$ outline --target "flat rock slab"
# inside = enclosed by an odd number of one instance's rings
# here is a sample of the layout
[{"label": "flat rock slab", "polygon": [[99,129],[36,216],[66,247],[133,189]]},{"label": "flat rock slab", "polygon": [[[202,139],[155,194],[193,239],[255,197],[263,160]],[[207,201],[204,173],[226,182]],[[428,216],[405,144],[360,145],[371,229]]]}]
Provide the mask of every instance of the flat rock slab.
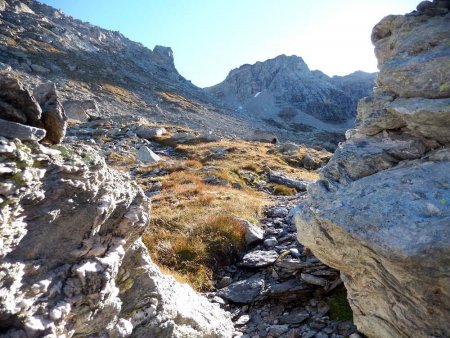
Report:
[{"label": "flat rock slab", "polygon": [[250,303],[254,301],[264,299],[261,295],[263,291],[265,284],[264,278],[260,274],[256,274],[248,279],[243,280],[233,283],[227,287],[221,290],[217,293],[220,297],[236,303],[244,303],[242,304]]},{"label": "flat rock slab", "polygon": [[305,311],[300,312],[292,313],[291,313],[287,315],[280,318],[280,323],[283,324],[299,324],[309,318],[309,314]]},{"label": "flat rock slab", "polygon": [[294,278],[281,283],[275,283],[267,285],[267,294],[272,298],[281,298],[286,299],[286,296],[290,300],[293,298],[298,298],[299,294],[303,296],[309,294],[313,291],[312,288],[303,282],[298,280]]},{"label": "flat rock slab", "polygon": [[0,120],[0,135],[12,139],[16,138],[25,141],[40,141],[45,137],[46,133],[44,129],[33,127],[18,123],[1,119]]},{"label": "flat rock slab", "polygon": [[278,257],[278,253],[274,250],[267,251],[261,250],[256,250],[245,255],[240,265],[245,267],[249,267],[256,268],[265,267],[271,265],[275,262]]}]

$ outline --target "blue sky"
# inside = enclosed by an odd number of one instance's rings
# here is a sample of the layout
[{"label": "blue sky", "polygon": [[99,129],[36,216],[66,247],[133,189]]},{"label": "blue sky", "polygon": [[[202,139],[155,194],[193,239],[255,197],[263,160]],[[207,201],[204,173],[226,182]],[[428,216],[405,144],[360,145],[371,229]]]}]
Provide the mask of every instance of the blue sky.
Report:
[{"label": "blue sky", "polygon": [[177,69],[184,77],[201,87],[213,85],[222,81],[230,70],[246,63],[253,63],[271,58],[281,54],[301,56],[311,69],[319,69],[329,75],[344,75],[357,70],[376,71],[376,63],[370,38],[371,28],[383,17],[390,14],[402,14],[412,11],[419,1],[405,0],[264,0],[65,0],[41,0],[45,3],[57,8],[74,17],[108,29],[119,31],[132,40],[137,41],[152,49],[156,45],[170,46],[173,50]]}]

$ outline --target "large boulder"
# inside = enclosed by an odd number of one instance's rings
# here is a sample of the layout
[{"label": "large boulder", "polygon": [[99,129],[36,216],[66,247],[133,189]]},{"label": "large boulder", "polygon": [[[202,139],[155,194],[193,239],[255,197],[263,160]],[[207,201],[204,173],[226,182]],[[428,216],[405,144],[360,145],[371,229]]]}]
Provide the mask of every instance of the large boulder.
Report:
[{"label": "large boulder", "polygon": [[99,110],[94,100],[69,100],[62,103],[66,114],[69,119],[72,119],[77,121],[84,122],[88,121],[92,117],[98,116]]},{"label": "large boulder", "polygon": [[230,318],[218,307],[197,294],[188,285],[180,285],[171,277],[162,275],[139,238],[149,222],[148,202],[142,191],[125,174],[109,169],[94,149],[84,145],[60,146],[57,150],[44,147],[35,142],[29,143],[1,138],[1,159],[0,212],[2,244],[0,248],[0,325],[3,337],[69,337],[73,336],[94,337],[232,337],[232,324]]},{"label": "large boulder", "polygon": [[314,252],[317,257],[327,264],[340,270],[358,329],[368,337],[450,337],[450,202],[450,150],[449,145],[450,125],[449,84],[450,46],[450,28],[449,0],[420,3],[416,12],[403,16],[388,16],[375,26],[372,35],[380,71],[374,96],[360,101],[358,109],[357,129],[349,132],[349,139],[339,147],[329,163],[320,171],[320,180],[308,186],[308,198],[296,208],[295,220],[297,225],[299,241]]},{"label": "large boulder", "polygon": [[[63,140],[66,131],[67,119],[62,106],[59,100],[55,85],[52,83],[45,83],[40,85],[35,88],[33,94],[25,88],[21,82],[14,77],[8,74],[0,74],[0,119],[4,120],[1,124],[8,127],[4,129],[0,129],[0,136],[4,136],[10,138],[18,138],[22,140],[41,140],[46,143],[55,144],[59,143]],[[44,135],[40,129],[44,129]]]},{"label": "large boulder", "polygon": [[48,82],[40,85],[34,89],[33,94],[35,98],[42,108],[42,117],[41,119],[44,127],[47,132],[44,140],[52,144],[61,143],[65,135],[67,124],[67,118],[62,105],[59,99],[55,84],[51,82]]},{"label": "large boulder", "polygon": [[450,52],[449,1],[435,1],[426,8],[418,7],[419,11],[406,15],[391,15],[384,18],[374,28],[372,32],[372,41],[374,45],[380,71],[378,76],[377,83],[397,95],[403,97],[445,98],[450,96],[450,74],[448,70],[450,66],[449,56]]},{"label": "large boulder", "polygon": [[41,118],[42,112],[41,108],[36,100],[28,90],[15,78],[8,74],[0,74],[0,118],[11,121],[29,125],[36,127],[42,127]]}]

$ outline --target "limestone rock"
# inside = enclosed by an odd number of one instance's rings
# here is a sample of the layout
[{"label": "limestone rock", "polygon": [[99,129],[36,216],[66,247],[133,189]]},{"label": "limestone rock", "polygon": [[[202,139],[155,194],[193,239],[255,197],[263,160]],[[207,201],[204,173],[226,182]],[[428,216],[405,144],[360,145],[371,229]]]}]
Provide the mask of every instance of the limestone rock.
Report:
[{"label": "limestone rock", "polygon": [[419,138],[409,135],[405,135],[397,133],[391,133],[386,136],[380,135],[370,138],[360,138],[348,140],[343,147],[338,148],[330,161],[321,171],[322,177],[332,180],[335,180],[345,184],[349,182],[375,173],[392,167],[404,160],[418,159],[424,154],[427,149],[423,141]]},{"label": "limestone rock", "polygon": [[143,147],[140,147],[136,154],[136,159],[140,162],[144,163],[145,164],[152,164],[160,161],[162,159],[150,149],[146,146],[141,146]]},{"label": "limestone rock", "polygon": [[64,102],[63,105],[66,114],[69,119],[72,119],[77,121],[84,122],[89,121],[90,117],[94,117],[98,115],[98,108],[94,100],[70,100]]},{"label": "limestone rock", "polygon": [[449,25],[450,15],[447,8],[445,15],[394,16],[390,15],[383,19],[374,28],[372,32],[372,41],[375,45],[375,51],[378,61],[379,73],[377,83],[398,96],[405,97],[444,98],[450,96],[450,72],[448,72],[450,47],[450,32]]},{"label": "limestone rock", "polygon": [[45,137],[46,133],[45,129],[33,127],[14,122],[0,119],[0,136],[3,136],[12,139],[16,138],[23,141],[41,141]]},{"label": "limestone rock", "polygon": [[245,230],[245,240],[247,245],[251,245],[255,243],[260,242],[263,240],[264,236],[264,230],[257,226],[245,220],[240,220],[240,222],[244,228]]},{"label": "limestone rock", "polygon": [[264,280],[258,273],[248,279],[239,281],[232,284],[222,289],[218,293],[218,295],[223,298],[231,301],[237,303],[250,303],[260,298],[265,285]]},{"label": "limestone rock", "polygon": [[160,334],[166,337],[232,337],[231,319],[217,306],[210,303],[187,286],[178,284],[172,277],[163,276],[152,262],[139,237],[148,225],[148,203],[142,191],[130,182],[126,175],[109,169],[94,149],[80,144],[59,146],[59,150],[47,148],[36,143],[24,143],[2,139],[2,146],[17,150],[3,154],[0,160],[2,168],[12,162],[19,164],[15,172],[1,171],[2,178],[14,182],[14,188],[2,189],[8,196],[0,211],[2,244],[0,252],[0,322],[2,333],[9,337],[73,336],[146,337]]},{"label": "limestone rock", "polygon": [[273,250],[267,251],[260,250],[256,250],[246,254],[243,258],[241,264],[243,266],[256,268],[257,267],[264,267],[270,265],[274,263],[278,257],[278,256],[277,252]]},{"label": "limestone rock", "polygon": [[450,292],[447,274],[450,238],[450,186],[449,161],[437,162],[424,162],[416,166],[390,169],[361,179],[335,192],[317,188],[311,190],[310,200],[296,217],[300,241],[307,246],[323,261],[341,271],[341,277],[344,281],[354,313],[354,320],[359,330],[367,335],[376,337],[447,336],[450,332],[448,302]]},{"label": "limestone rock", "polygon": [[356,121],[358,132],[369,136],[374,135],[384,130],[398,129],[406,125],[405,121],[403,119],[387,110],[386,107],[389,103],[393,101],[393,97],[379,95],[381,96],[369,97],[364,98],[359,101],[357,109],[358,113]]},{"label": "limestone rock", "polygon": [[394,114],[405,122],[408,128],[420,135],[432,138],[443,144],[450,144],[450,98],[440,99],[408,98],[409,99],[399,98],[392,102],[387,106],[387,110]]},{"label": "limestone rock", "polygon": [[0,74],[0,118],[11,121],[29,125],[36,127],[42,127],[42,123],[40,122],[42,111],[39,105],[29,91],[16,79],[10,76],[4,74]]},{"label": "limestone rock", "polygon": [[142,138],[149,139],[158,138],[162,136],[167,133],[166,129],[161,127],[157,127],[139,126],[135,131],[138,136]]}]

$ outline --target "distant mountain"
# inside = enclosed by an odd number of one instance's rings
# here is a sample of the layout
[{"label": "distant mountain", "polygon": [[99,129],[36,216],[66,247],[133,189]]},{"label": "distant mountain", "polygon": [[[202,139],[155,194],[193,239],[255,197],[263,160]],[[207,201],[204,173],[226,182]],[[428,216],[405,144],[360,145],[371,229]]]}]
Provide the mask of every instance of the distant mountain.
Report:
[{"label": "distant mountain", "polygon": [[346,76],[335,76],[331,78],[320,71],[311,71],[301,57],[281,55],[273,59],[251,65],[247,64],[231,71],[224,81],[206,89],[221,105],[238,111],[244,116],[246,115],[253,118],[270,119],[282,124],[300,124],[320,129],[325,124],[334,125],[337,130],[341,124],[349,125],[354,122],[357,102],[362,97],[371,95],[376,75],[375,73],[356,72]]}]

